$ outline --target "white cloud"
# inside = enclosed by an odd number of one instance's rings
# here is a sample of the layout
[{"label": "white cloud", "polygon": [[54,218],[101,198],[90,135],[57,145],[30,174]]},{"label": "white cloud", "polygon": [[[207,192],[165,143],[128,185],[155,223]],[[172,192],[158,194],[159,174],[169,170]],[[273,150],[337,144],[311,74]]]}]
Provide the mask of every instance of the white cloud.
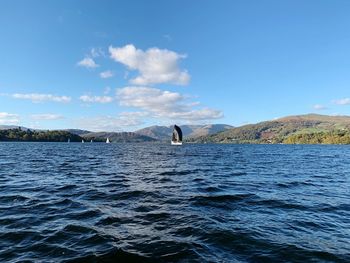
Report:
[{"label": "white cloud", "polygon": [[187,98],[179,93],[161,90],[159,89],[147,87],[125,87],[117,90],[117,97],[121,106],[139,108],[149,113],[152,117],[164,119],[172,119],[188,121],[198,121],[222,118],[223,116],[222,111],[208,108],[196,109],[192,108],[198,104],[198,102],[192,103],[186,103]]},{"label": "white cloud", "polygon": [[316,110],[325,110],[328,108],[326,106],[318,104],[314,104],[316,105],[313,105],[313,109]]},{"label": "white cloud", "polygon": [[31,100],[31,101],[36,103],[41,102],[50,101],[63,103],[67,103],[71,101],[71,97],[65,96],[58,96],[50,94],[41,94],[37,93],[25,94],[15,93],[17,94],[12,94],[12,97],[16,99],[22,99]]},{"label": "white cloud", "polygon": [[113,77],[114,75],[114,73],[112,71],[108,70],[100,73],[100,77],[104,79]]},{"label": "white cloud", "polygon": [[87,103],[109,103],[113,101],[113,98],[109,96],[96,96],[84,95],[79,97],[80,100]]},{"label": "white cloud", "polygon": [[89,117],[81,118],[77,121],[77,125],[82,129],[85,129],[93,131],[124,131],[132,127],[142,126],[143,122],[141,118],[143,116],[137,113],[135,114],[131,113],[123,113],[117,116],[105,116]]},{"label": "white cloud", "polygon": [[35,114],[31,115],[31,117],[33,120],[55,120],[61,119],[65,118],[61,115],[55,114]]},{"label": "white cloud", "polygon": [[341,98],[343,99],[333,100],[333,104],[334,103],[338,105],[349,105],[350,103],[350,98]]},{"label": "white cloud", "polygon": [[106,57],[105,53],[102,48],[98,47],[100,48],[91,48],[90,53],[93,58],[99,57],[103,56],[101,57]]},{"label": "white cloud", "polygon": [[0,112],[0,125],[18,125],[19,123],[19,115],[15,114],[13,114],[5,112]]},{"label": "white cloud", "polygon": [[95,62],[92,58],[88,57],[85,57],[85,58],[78,62],[77,65],[80,66],[88,68],[94,68],[99,67],[99,65],[95,63]]},{"label": "white cloud", "polygon": [[182,95],[178,93],[167,91],[163,91],[159,89],[147,87],[125,87],[117,90],[117,96],[122,106],[136,107],[152,111],[164,111],[173,110],[176,106],[178,102],[184,99]]},{"label": "white cloud", "polygon": [[187,56],[166,49],[152,48],[145,51],[140,49],[136,49],[134,45],[130,44],[123,47],[117,47],[115,48],[111,46],[109,48],[110,55],[112,59],[125,65],[130,69],[139,71],[140,75],[129,81],[133,84],[140,85],[144,85],[160,83],[168,83],[180,85],[187,85],[190,80],[190,76],[186,70],[180,70],[179,65],[178,66],[180,60]]}]

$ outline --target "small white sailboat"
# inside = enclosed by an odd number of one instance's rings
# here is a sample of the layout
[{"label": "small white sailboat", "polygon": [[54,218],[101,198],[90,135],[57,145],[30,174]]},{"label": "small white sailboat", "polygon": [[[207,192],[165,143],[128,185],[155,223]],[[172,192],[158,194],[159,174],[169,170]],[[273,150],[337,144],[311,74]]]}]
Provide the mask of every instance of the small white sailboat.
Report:
[{"label": "small white sailboat", "polygon": [[70,143],[70,139],[69,137],[67,142]]},{"label": "small white sailboat", "polygon": [[106,140],[106,143],[110,143],[110,141],[108,137]]},{"label": "small white sailboat", "polygon": [[179,126],[175,125],[174,126],[173,134],[172,136],[171,145],[182,145],[182,137],[183,137],[181,128]]},{"label": "small white sailboat", "polygon": [[82,140],[82,144],[83,143],[86,141]]},{"label": "small white sailboat", "polygon": [[91,139],[90,143],[93,143],[93,140]]}]

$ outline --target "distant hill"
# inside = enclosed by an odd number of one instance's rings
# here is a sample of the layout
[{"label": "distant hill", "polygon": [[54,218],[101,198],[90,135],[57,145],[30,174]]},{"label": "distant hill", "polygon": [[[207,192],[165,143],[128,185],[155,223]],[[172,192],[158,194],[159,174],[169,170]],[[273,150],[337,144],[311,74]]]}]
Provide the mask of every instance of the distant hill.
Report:
[{"label": "distant hill", "polygon": [[228,130],[233,128],[233,126],[224,124],[212,124],[210,125],[205,125],[203,126],[193,130],[191,134],[187,135],[190,137],[196,137],[209,135]]},{"label": "distant hill", "polygon": [[76,135],[81,135],[91,133],[91,131],[78,129],[64,129],[64,131],[66,131]]},{"label": "distant hill", "polygon": [[30,129],[22,126],[10,125],[0,125],[0,130],[14,129],[18,129],[19,128],[23,130],[27,130]]},{"label": "distant hill", "polygon": [[[15,126],[17,128],[9,129],[8,126],[6,128],[0,129],[0,141],[29,141],[52,142],[67,142],[69,138],[70,142],[81,142],[83,139],[88,141],[92,140],[96,142],[105,142],[108,137],[112,143],[129,142],[152,142],[156,141],[155,139],[150,137],[138,134],[131,132],[93,132],[83,133],[86,131],[80,130],[69,130],[74,132],[68,132],[68,130],[55,130],[50,131],[38,130],[31,130],[23,127],[19,128]],[[76,135],[77,132],[82,135]]]},{"label": "distant hill", "polygon": [[91,140],[103,142],[108,138],[112,143],[131,142],[149,142],[156,141],[155,139],[147,136],[138,134],[133,132],[92,132],[85,134],[81,135],[83,138],[89,141]]},{"label": "distant hill", "polygon": [[350,129],[350,116],[332,116],[313,114],[308,114],[306,115],[301,115],[284,117],[279,119],[241,126],[211,135],[197,137],[190,141],[195,142],[233,143],[317,143],[343,143],[347,143],[344,136],[348,136]]},{"label": "distant hill", "polygon": [[[170,140],[173,130],[173,126],[152,126],[133,132],[92,132],[87,130],[75,129],[71,129],[57,130],[59,131],[78,136],[77,138],[88,140],[93,140],[97,142],[104,142],[108,137],[111,142],[143,142],[166,141]],[[181,127],[185,140],[191,138],[196,138],[201,136],[205,136],[209,135],[232,128],[233,126],[222,124],[214,124],[210,125],[182,125]],[[0,130],[19,129],[25,131],[29,130],[34,131],[47,131],[43,130],[30,129],[25,127],[6,125],[0,125]]]},{"label": "distant hill", "polygon": [[42,142],[66,142],[69,140],[72,142],[78,142],[82,140],[80,136],[70,133],[66,131],[39,131],[27,129],[19,128],[13,129],[4,129],[0,130],[0,141],[19,141]]},{"label": "distant hill", "polygon": [[[184,137],[191,138],[200,136],[204,136],[212,134],[232,128],[234,127],[229,125],[223,124],[213,124],[209,125],[180,125],[183,132]],[[135,133],[153,138],[157,140],[168,140],[171,138],[173,130],[173,126],[151,126],[135,131]]]},{"label": "distant hill", "polygon": [[[19,128],[26,131],[26,130],[37,131],[48,131],[44,129],[37,129],[29,128],[21,126],[11,125],[0,125],[0,130],[14,129],[18,129]],[[90,133],[91,133],[91,131],[78,129],[63,129],[59,131],[64,131],[72,134],[79,135]]]},{"label": "distant hill", "polygon": [[152,126],[145,128],[135,131],[135,133],[141,135],[145,136],[150,137],[157,140],[163,140],[170,137],[172,133],[172,129],[168,127],[164,126]]},{"label": "distant hill", "polygon": [[[350,116],[331,116],[315,114],[301,115],[289,116],[273,120],[261,122],[256,124],[250,124],[238,127],[223,124],[203,125],[181,125],[185,141],[196,143],[288,143],[300,144],[303,143],[321,144],[350,144]],[[17,126],[5,125],[0,125],[0,131],[2,135],[0,140],[21,141],[65,141],[69,138],[73,141],[79,141],[83,138],[86,140],[93,140],[97,142],[105,142],[108,137],[111,142],[144,142],[167,141],[172,137],[173,126],[153,126],[142,129],[135,132],[91,132],[86,130],[74,129],[61,130],[57,131],[35,130]]]}]

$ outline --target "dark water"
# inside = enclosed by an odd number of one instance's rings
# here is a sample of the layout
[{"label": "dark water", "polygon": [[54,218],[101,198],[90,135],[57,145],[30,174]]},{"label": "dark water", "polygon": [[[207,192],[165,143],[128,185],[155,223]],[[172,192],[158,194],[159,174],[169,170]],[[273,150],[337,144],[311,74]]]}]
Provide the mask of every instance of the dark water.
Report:
[{"label": "dark water", "polygon": [[225,145],[185,145],[181,147],[151,144],[7,143],[0,143],[0,261],[9,262],[208,262],[350,262],[350,146]]}]

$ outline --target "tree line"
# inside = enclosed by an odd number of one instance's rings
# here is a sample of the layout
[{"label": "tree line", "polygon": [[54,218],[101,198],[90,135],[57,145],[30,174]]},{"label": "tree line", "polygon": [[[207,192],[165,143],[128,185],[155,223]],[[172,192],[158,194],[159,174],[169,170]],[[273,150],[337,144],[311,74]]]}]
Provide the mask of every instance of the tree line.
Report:
[{"label": "tree line", "polygon": [[20,128],[15,128],[17,129],[12,129],[0,130],[0,141],[31,141],[36,142],[34,141],[41,142],[66,142],[69,140],[72,142],[78,142],[82,140],[82,137],[65,131],[53,130],[55,131],[39,131],[33,130],[27,129],[29,130],[23,130]]},{"label": "tree line", "polygon": [[350,135],[349,131],[341,130],[335,130],[337,131],[321,132],[307,133],[295,134],[288,136],[285,140],[284,138],[283,143],[290,144],[350,144]]}]

